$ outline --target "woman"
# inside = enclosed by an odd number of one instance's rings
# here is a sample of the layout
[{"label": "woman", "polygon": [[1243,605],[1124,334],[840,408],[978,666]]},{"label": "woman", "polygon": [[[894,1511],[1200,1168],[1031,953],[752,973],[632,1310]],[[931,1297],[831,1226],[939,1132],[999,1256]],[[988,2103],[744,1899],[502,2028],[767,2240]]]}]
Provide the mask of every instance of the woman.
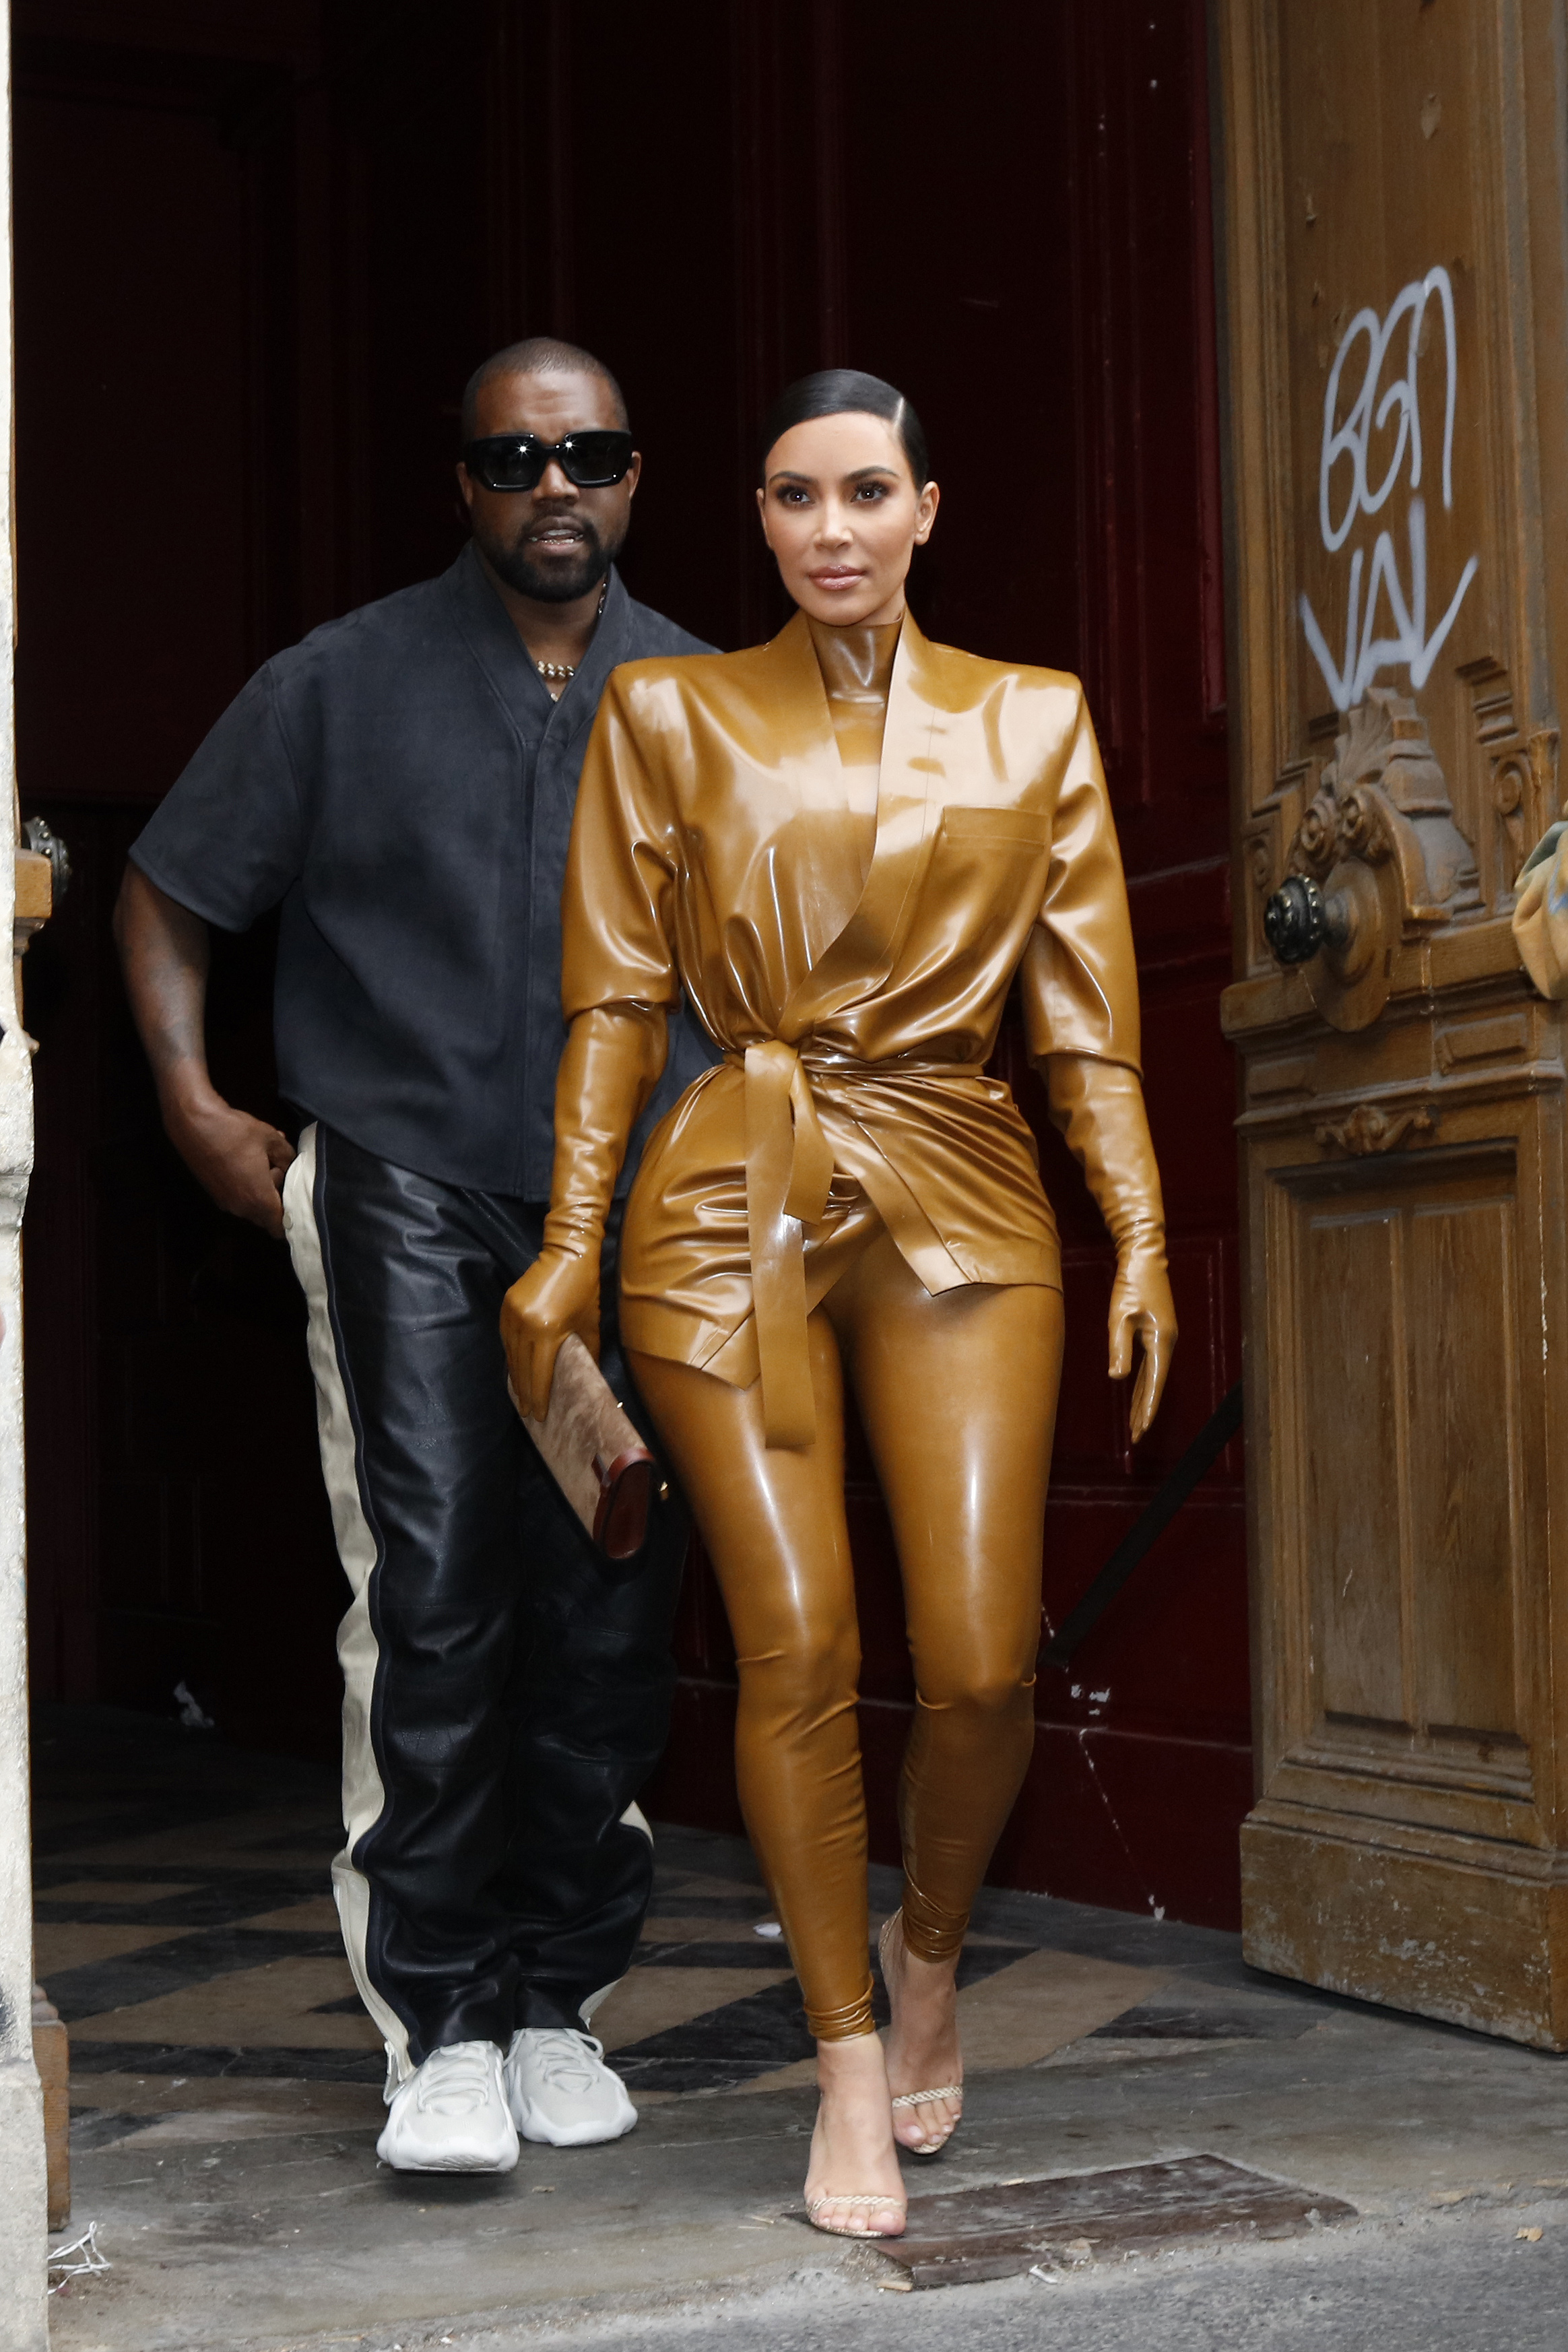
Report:
[{"label": "woman", "polygon": [[[837,370],[792,386],[769,419],[758,508],[797,614],[772,644],[734,655],[633,662],[612,674],[583,772],[563,908],[567,1047],[558,1082],[553,1198],[542,1256],[508,1296],[502,1325],[515,1390],[542,1413],[560,1339],[596,1334],[600,1234],[626,1139],[663,1065],[665,1020],[684,988],[727,1058],[691,1087],[650,1141],[627,1209],[622,1248],[622,1328],[637,1381],[693,1507],[722,1590],[740,1663],[737,1769],[742,1807],[817,2036],[821,2100],[805,2190],[812,2221],[841,2234],[897,2235],[905,2211],[895,2144],[931,2153],[957,2123],[962,2095],[954,1979],[970,1906],[1031,1756],[1044,1507],[1062,1344],[1059,1253],[1029,1133],[1005,1085],[983,1073],[1016,974],[1031,1051],[1119,1248],[1110,1369],[1123,1377],[1142,1335],[1133,1436],[1155,1412],[1175,1337],[1158,1186],[1138,1078],[1138,1007],[1123,882],[1093,731],[1076,680],[928,645],[904,606],[904,580],[939,507],[917,418],[879,379]],[[844,1382],[854,1391],[898,1541],[918,1696],[901,1787],[904,1902],[881,1940],[893,2019],[885,2053],[872,2025],[863,1797],[855,1713],[859,1652],[842,1486]]]}]

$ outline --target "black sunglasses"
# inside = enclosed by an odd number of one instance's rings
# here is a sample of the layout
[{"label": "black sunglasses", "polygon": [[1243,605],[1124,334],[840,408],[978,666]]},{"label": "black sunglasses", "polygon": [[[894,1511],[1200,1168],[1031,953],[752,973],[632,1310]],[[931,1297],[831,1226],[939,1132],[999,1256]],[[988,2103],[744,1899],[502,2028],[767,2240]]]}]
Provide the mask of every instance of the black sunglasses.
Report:
[{"label": "black sunglasses", "polygon": [[469,474],[490,491],[526,492],[536,488],[552,460],[559,464],[569,480],[579,488],[605,487],[620,482],[628,471],[634,453],[633,436],[626,430],[594,429],[569,433],[558,445],[546,445],[531,433],[495,435],[470,442],[463,450],[463,461]]}]

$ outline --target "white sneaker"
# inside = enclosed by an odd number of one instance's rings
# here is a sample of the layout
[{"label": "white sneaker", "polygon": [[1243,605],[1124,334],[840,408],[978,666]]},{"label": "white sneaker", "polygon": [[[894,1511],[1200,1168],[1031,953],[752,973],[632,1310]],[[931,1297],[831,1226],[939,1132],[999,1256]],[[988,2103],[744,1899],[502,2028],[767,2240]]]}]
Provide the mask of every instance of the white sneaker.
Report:
[{"label": "white sneaker", "polygon": [[509,2172],[519,2163],[519,2141],[503,2083],[501,2053],[493,2042],[475,2040],[446,2045],[432,2053],[394,2095],[386,2125],[377,2143],[377,2156],[395,2168],[424,2171]]},{"label": "white sneaker", "polygon": [[616,2139],[635,2127],[638,2116],[619,2077],[604,2062],[604,2044],[584,2032],[563,2029],[523,2029],[514,2034],[503,2070],[506,2093],[512,2118],[524,2139],[564,2147]]}]

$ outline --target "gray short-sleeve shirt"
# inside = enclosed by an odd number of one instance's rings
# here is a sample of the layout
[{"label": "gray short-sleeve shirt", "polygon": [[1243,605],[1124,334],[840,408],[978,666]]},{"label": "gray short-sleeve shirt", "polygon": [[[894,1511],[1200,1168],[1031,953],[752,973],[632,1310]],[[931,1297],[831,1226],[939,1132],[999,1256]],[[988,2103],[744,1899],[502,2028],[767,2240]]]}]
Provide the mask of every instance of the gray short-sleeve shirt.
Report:
[{"label": "gray short-sleeve shirt", "polygon": [[[557,703],[552,701],[471,547],[441,576],[329,623],[265,665],[218,721],[133,845],[132,858],[164,893],[216,926],[236,932],[281,905],[274,1018],[280,1087],[289,1099],[384,1160],[444,1181],[536,1201],[550,1197],[555,1072],[562,1049],[560,899],[579,772],[604,682],[620,661],[711,650],[629,596],[615,572],[590,652]],[[622,1171],[624,1191],[647,1131],[717,1053],[689,1011],[670,1023],[670,1059]]]}]

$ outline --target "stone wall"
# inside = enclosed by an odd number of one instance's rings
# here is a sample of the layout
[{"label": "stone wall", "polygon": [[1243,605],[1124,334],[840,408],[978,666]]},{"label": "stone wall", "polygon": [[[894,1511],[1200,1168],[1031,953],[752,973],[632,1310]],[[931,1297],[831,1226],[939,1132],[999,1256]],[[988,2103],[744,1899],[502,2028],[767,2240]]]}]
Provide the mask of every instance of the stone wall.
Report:
[{"label": "stone wall", "polygon": [[[23,1465],[23,1378],[19,1233],[32,1162],[32,1087],[30,1052],[16,1006],[14,966],[0,959],[0,2352],[47,2352],[46,2187],[41,2095],[31,2050],[32,1962],[26,1639],[26,1510]],[[12,537],[12,486],[8,466],[0,481],[5,510],[0,517],[0,938],[12,922],[16,841],[13,674],[16,609]],[[0,184],[0,449],[10,449],[12,435],[9,173]],[[0,93],[0,145],[9,157],[9,98]],[[9,53],[9,8],[0,0],[0,41]]]}]

